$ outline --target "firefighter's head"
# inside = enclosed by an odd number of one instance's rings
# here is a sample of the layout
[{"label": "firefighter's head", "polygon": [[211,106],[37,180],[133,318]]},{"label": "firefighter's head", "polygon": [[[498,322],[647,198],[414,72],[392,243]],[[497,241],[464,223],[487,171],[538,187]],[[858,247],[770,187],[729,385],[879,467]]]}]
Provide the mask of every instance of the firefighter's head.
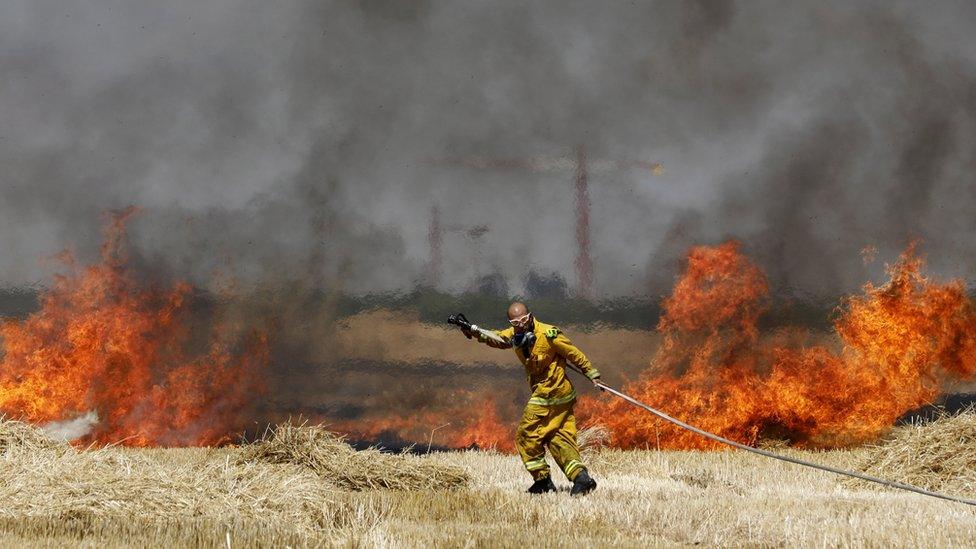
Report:
[{"label": "firefighter's head", "polygon": [[533,317],[531,311],[530,313],[525,304],[520,302],[513,302],[508,309],[508,318],[510,323],[514,328],[517,334],[519,333],[531,330],[533,323]]}]

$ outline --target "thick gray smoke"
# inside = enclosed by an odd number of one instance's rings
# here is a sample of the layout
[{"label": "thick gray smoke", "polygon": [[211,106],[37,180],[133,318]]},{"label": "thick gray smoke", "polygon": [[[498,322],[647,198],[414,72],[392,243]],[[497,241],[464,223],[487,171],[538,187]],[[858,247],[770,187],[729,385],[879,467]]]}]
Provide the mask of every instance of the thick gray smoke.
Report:
[{"label": "thick gray smoke", "polygon": [[[597,291],[604,296],[665,293],[686,246],[736,236],[769,272],[776,290],[827,295],[846,291],[879,274],[880,262],[865,269],[858,252],[870,244],[888,261],[913,237],[920,237],[937,273],[971,278],[976,204],[971,178],[976,164],[976,40],[971,28],[976,9],[970,2],[909,3],[653,2],[349,2],[229,0],[172,2],[7,0],[0,9],[0,286],[43,283],[56,266],[41,259],[70,246],[85,260],[97,254],[101,211],[136,204],[148,210],[132,225],[137,257],[155,269],[207,286],[225,274],[255,286],[285,277],[360,292],[407,289],[424,278],[431,207],[438,206],[444,228],[441,289],[463,291],[481,277],[499,273],[516,292],[530,270],[563,272],[572,285],[574,253],[573,172],[467,168],[429,163],[429,159],[477,155],[504,158],[561,157],[583,144],[590,158],[662,162],[664,175],[634,168],[592,174],[592,250]],[[464,230],[484,224],[487,233]]]}]

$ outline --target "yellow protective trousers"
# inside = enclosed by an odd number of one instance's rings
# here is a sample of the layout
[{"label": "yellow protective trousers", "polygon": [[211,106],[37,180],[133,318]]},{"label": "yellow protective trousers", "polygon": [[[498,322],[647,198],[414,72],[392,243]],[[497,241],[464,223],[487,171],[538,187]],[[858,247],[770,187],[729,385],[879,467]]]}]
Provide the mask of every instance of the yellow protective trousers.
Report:
[{"label": "yellow protective trousers", "polygon": [[544,457],[547,448],[568,479],[572,482],[584,466],[581,459],[577,442],[577,428],[573,412],[574,401],[553,405],[527,404],[516,433],[516,446],[526,468],[531,474],[535,481],[550,476],[549,467]]}]

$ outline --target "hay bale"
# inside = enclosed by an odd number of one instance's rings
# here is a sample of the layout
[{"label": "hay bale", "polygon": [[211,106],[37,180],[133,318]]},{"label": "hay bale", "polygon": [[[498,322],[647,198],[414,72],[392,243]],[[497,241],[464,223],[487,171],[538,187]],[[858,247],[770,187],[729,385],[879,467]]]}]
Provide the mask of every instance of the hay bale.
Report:
[{"label": "hay bale", "polygon": [[[976,412],[970,410],[954,416],[945,415],[929,423],[909,425],[895,429],[883,443],[869,448],[856,463],[857,468],[868,474],[913,485],[926,489],[955,495],[976,496]],[[853,479],[843,481],[847,486],[861,488],[869,486],[875,488],[880,486]]]},{"label": "hay bale", "polygon": [[261,440],[243,447],[239,460],[243,462],[256,462],[299,465],[311,470],[339,488],[356,491],[370,489],[410,490],[455,488],[465,486],[470,478],[462,468],[433,462],[423,457],[400,454],[387,454],[374,449],[357,451],[344,442],[342,438],[328,431],[321,425],[297,425],[286,423],[269,430]]},{"label": "hay bale", "polygon": [[64,451],[72,449],[66,442],[53,439],[45,435],[39,428],[23,422],[0,417],[0,453],[6,453],[13,450],[42,451]]}]

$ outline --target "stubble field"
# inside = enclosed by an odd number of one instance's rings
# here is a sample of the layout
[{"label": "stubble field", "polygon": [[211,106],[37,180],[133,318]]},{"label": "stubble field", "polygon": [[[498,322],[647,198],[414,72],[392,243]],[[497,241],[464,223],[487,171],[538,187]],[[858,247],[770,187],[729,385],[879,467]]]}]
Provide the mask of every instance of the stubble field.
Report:
[{"label": "stubble field", "polygon": [[[523,494],[529,480],[516,456],[484,451],[445,452],[423,457],[407,457],[406,465],[457,466],[471,477],[466,487],[430,490],[348,489],[295,464],[241,461],[242,448],[145,450],[110,448],[59,456],[43,450],[8,448],[0,460],[3,478],[0,541],[3,546],[170,546],[243,547],[261,546],[496,547],[663,546],[690,545],[755,546],[862,546],[943,547],[972,545],[976,535],[976,513],[972,508],[905,493],[846,487],[823,473],[736,452],[679,452],[596,450],[586,456],[599,488],[587,497],[570,498],[566,479],[555,477],[561,492],[537,497]],[[800,457],[849,468],[860,457],[858,451],[791,452]]]}]

